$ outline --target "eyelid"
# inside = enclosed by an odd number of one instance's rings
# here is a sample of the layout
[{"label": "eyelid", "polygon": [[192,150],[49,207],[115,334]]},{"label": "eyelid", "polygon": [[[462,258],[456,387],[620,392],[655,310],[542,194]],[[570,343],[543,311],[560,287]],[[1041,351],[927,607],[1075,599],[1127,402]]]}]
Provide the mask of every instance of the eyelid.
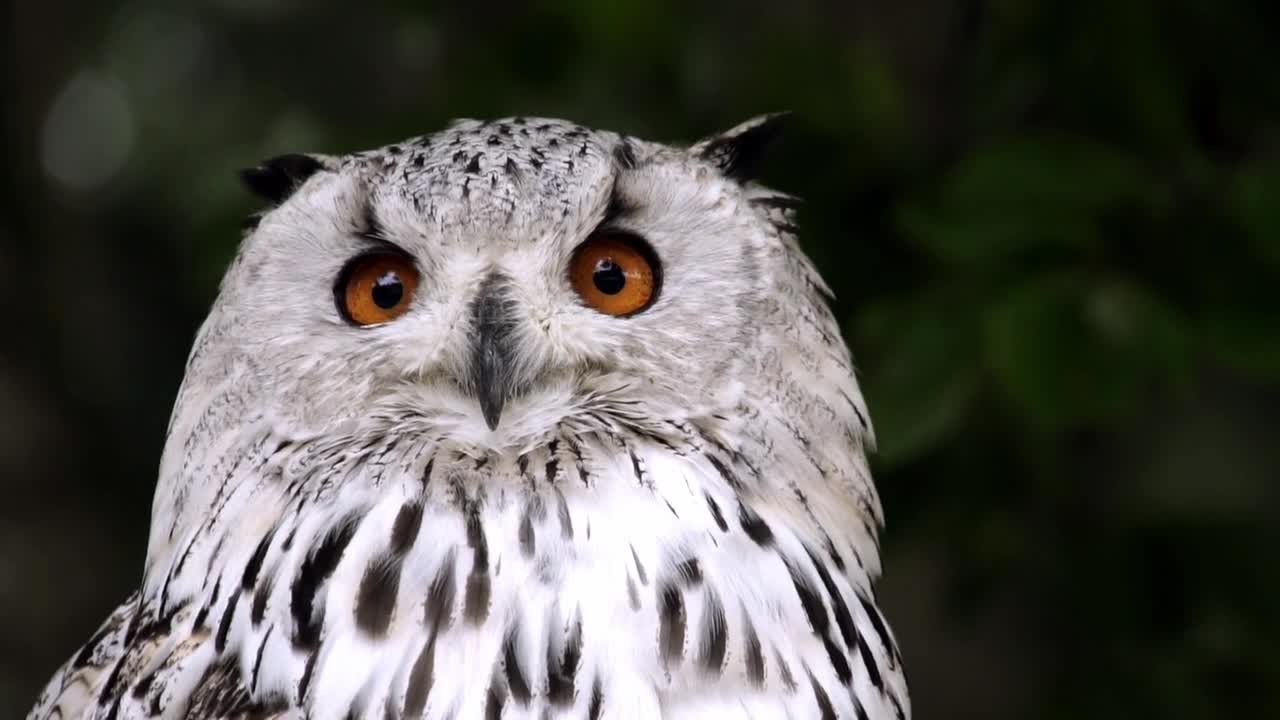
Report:
[{"label": "eyelid", "polygon": [[384,235],[372,234],[364,231],[360,231],[354,234],[358,249],[358,254],[383,251],[402,254],[408,257],[414,257],[410,252],[398,244],[388,239]]}]

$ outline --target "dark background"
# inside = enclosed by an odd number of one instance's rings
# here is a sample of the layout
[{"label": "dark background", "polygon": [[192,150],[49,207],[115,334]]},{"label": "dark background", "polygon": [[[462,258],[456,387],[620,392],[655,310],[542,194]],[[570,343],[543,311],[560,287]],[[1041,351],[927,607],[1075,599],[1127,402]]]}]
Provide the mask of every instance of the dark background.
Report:
[{"label": "dark background", "polygon": [[163,431],[189,344],[254,202],[236,185],[234,170],[283,151],[352,151],[435,130],[452,116],[554,115],[657,139],[691,140],[760,112],[789,108],[797,115],[766,176],[770,184],[805,197],[802,240],[833,287],[882,444],[875,465],[888,516],[882,598],[905,651],[917,718],[1275,717],[1280,710],[1277,483],[1280,466],[1280,46],[1280,4],[1190,0],[744,2],[708,4],[571,2],[535,11],[511,2],[473,2],[458,10],[424,10],[426,3],[352,4],[341,10],[299,0],[208,0],[185,5],[137,0],[113,3],[18,2],[11,10],[3,56],[3,212],[0,217],[0,717],[20,715],[45,679],[137,582]]}]

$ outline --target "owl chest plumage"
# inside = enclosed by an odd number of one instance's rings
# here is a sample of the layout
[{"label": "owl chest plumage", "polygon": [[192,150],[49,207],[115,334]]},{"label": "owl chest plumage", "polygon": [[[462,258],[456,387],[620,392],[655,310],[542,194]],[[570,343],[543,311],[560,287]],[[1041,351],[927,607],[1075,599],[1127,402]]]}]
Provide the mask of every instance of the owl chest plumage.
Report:
[{"label": "owl chest plumage", "polygon": [[[900,710],[900,667],[896,649],[875,607],[861,557],[803,519],[757,510],[741,476],[752,469],[690,430],[679,444],[662,437],[561,435],[521,455],[472,457],[453,447],[428,448],[408,439],[384,439],[355,450],[265,439],[255,444],[257,455],[229,472],[261,475],[260,482],[231,484],[204,528],[181,541],[166,574],[154,571],[128,622],[134,626],[102,693],[120,717],[231,717],[253,711],[284,717],[586,717],[894,717]],[[147,634],[165,635],[159,643],[138,643]]]}]

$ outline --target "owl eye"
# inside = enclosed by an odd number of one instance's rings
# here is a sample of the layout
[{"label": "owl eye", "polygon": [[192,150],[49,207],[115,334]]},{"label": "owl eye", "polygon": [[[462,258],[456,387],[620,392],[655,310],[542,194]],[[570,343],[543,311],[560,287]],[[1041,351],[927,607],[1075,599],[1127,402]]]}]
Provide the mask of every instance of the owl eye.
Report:
[{"label": "owl eye", "polygon": [[339,275],[335,290],[335,297],[340,314],[351,323],[362,326],[384,323],[395,319],[407,311],[419,281],[419,274],[412,260],[406,255],[396,252],[381,250],[359,256],[348,262]]},{"label": "owl eye", "polygon": [[569,267],[570,282],[574,289],[587,305],[605,314],[620,317],[634,315],[648,308],[656,299],[661,279],[659,263],[652,249],[639,237],[618,233],[600,233],[590,237],[576,249]]}]

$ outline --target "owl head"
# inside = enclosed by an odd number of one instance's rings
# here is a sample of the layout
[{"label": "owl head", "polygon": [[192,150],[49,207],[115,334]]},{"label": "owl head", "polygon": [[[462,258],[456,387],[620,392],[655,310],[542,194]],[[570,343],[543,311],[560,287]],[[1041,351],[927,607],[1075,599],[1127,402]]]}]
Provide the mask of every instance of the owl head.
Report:
[{"label": "owl head", "polygon": [[[180,598],[201,588],[205,574],[182,569],[212,562],[225,536],[266,532],[295,501],[330,508],[307,514],[308,521],[428,482],[439,457],[446,487],[502,497],[509,483],[523,483],[528,457],[564,451],[580,477],[615,467],[644,486],[644,452],[660,453],[668,480],[695,455],[739,493],[817,528],[843,527],[849,547],[872,547],[881,511],[863,451],[874,440],[850,358],[828,304],[830,293],[798,245],[792,218],[796,200],[753,181],[762,152],[779,129],[780,116],[764,116],[686,147],[658,144],[554,119],[462,120],[435,134],[346,156],[285,155],[243,173],[248,186],[269,202],[253,219],[193,348],[171,420],[154,498],[146,590]],[[618,485],[583,483],[577,489],[593,502],[617,496]],[[874,575],[874,552],[857,561]]]},{"label": "owl head", "polygon": [[[456,122],[441,132],[349,156],[285,155],[243,173],[247,185],[271,204],[254,219],[193,353],[179,410],[230,382],[263,417],[314,432],[349,422],[420,423],[464,445],[494,449],[528,444],[558,425],[599,430],[685,420],[734,407],[753,378],[751,357],[777,351],[774,326],[824,311],[820,284],[789,235],[790,198],[756,186],[753,174],[783,115],[755,119],[688,147],[671,147],[557,120],[526,118]],[[789,321],[780,307],[799,313]]]}]

